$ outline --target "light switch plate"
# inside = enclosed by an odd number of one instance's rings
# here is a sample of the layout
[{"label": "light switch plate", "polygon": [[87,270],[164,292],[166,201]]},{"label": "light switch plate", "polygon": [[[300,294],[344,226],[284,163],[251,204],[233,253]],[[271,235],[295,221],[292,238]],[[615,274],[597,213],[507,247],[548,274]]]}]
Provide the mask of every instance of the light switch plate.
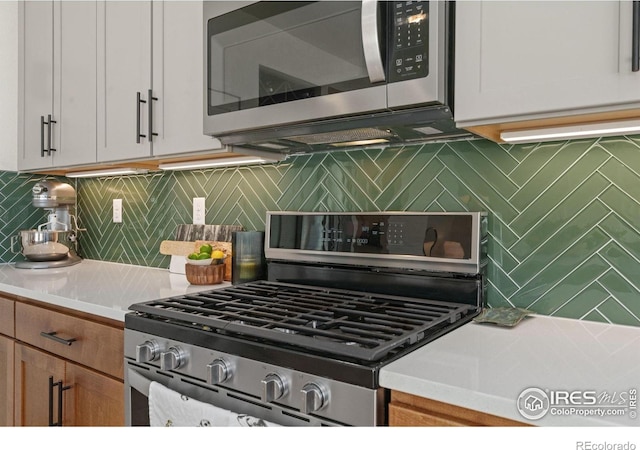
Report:
[{"label": "light switch plate", "polygon": [[193,224],[200,225],[205,225],[205,198],[200,197],[198,198],[193,198]]},{"label": "light switch plate", "polygon": [[113,202],[113,223],[122,223],[122,199],[114,199]]}]

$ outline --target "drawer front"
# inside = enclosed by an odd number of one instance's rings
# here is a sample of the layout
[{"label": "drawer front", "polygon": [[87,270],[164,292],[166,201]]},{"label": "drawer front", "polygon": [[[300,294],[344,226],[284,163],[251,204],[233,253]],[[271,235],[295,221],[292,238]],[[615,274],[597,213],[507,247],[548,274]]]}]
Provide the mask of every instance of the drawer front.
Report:
[{"label": "drawer front", "polygon": [[15,302],[12,300],[10,300],[0,297],[0,333],[14,338],[14,308]]},{"label": "drawer front", "polygon": [[15,306],[16,335],[17,339],[72,361],[74,361],[123,380],[124,352],[124,333],[123,329],[112,327],[43,308],[18,302]]}]

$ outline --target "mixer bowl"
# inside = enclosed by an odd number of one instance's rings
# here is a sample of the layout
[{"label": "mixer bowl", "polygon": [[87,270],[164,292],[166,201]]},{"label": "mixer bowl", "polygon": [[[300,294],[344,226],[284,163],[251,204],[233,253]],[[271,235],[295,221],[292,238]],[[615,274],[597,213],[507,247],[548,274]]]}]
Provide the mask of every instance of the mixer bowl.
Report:
[{"label": "mixer bowl", "polygon": [[72,243],[75,236],[74,232],[66,231],[40,230],[33,229],[29,230],[23,230],[18,233],[22,248],[22,253],[29,261],[54,261],[61,260],[67,257]]}]

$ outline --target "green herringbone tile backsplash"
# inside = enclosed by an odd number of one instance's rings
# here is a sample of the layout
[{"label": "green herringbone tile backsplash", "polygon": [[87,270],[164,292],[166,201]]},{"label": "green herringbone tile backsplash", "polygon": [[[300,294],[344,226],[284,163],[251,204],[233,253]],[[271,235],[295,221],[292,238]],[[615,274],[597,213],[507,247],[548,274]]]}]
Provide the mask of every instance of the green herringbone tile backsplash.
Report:
[{"label": "green herringbone tile backsplash", "polygon": [[[80,224],[88,230],[81,238],[83,257],[167,268],[169,260],[157,252],[161,241],[172,238],[177,224],[191,222],[192,197],[206,197],[206,222],[213,224],[240,224],[249,230],[263,230],[266,210],[325,210],[348,211],[390,210],[415,211],[485,211],[489,212],[490,258],[488,303],[492,306],[514,305],[544,314],[640,326],[640,231],[640,136],[509,146],[482,140],[459,141],[393,148],[357,150],[296,156],[279,164],[187,172],[155,173],[143,176],[88,179],[77,182]],[[5,238],[33,219],[33,208],[25,204],[31,178],[2,174],[2,218],[2,260],[11,261]],[[123,224],[111,224],[112,199],[123,198]],[[9,204],[19,204],[12,213],[4,213]]]}]

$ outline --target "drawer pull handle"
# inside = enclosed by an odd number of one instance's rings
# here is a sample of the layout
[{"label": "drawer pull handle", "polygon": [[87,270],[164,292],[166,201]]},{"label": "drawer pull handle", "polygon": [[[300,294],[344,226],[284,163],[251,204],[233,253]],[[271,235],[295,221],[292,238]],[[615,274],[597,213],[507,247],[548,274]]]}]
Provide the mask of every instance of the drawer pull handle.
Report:
[{"label": "drawer pull handle", "polygon": [[42,332],[39,334],[43,337],[48,338],[56,342],[64,344],[69,346],[78,339],[72,338],[66,339],[58,337],[56,332]]}]

